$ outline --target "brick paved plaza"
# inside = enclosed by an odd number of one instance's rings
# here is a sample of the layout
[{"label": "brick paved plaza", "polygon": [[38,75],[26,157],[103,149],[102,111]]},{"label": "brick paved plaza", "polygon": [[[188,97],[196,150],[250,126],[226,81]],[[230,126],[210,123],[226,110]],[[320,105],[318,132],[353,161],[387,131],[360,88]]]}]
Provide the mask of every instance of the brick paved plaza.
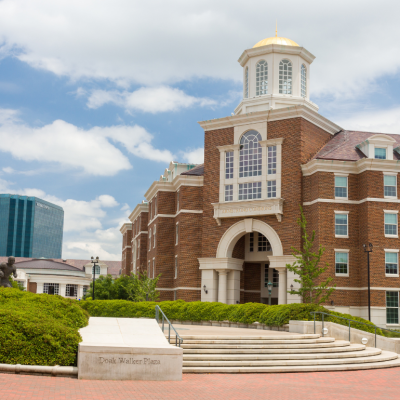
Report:
[{"label": "brick paved plaza", "polygon": [[361,400],[368,399],[400,399],[400,368],[390,368],[388,369],[346,372],[297,373],[273,374],[243,374],[239,375],[219,374],[184,374],[182,382],[107,381],[80,381],[75,379],[41,376],[37,376],[6,374],[0,374],[0,398],[6,400],[13,399],[45,400],[49,399],[66,400],[84,400],[167,399],[238,399],[243,400],[248,399],[305,400],[316,399],[320,400],[343,399]]}]

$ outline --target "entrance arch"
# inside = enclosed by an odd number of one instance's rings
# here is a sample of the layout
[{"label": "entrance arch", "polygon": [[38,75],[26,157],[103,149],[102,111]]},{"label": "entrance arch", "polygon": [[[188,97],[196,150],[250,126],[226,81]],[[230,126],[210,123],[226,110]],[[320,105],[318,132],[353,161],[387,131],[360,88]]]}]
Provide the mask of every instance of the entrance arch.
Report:
[{"label": "entrance arch", "polygon": [[237,242],[244,234],[256,231],[264,235],[270,243],[272,250],[273,256],[283,256],[283,249],[281,241],[276,231],[271,226],[264,222],[253,219],[244,219],[231,226],[223,235],[220,241],[217,249],[216,258],[231,258],[232,256],[233,250]]}]

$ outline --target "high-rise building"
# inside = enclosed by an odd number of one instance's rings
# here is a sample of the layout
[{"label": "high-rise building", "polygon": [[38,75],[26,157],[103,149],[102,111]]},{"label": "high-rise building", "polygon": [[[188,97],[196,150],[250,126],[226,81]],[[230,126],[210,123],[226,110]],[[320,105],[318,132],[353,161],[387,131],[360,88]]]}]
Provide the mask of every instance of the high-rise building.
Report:
[{"label": "high-rise building", "polygon": [[61,258],[63,233],[64,213],[63,208],[51,203],[35,197],[22,196],[7,194],[0,194],[0,256],[30,257],[35,258]]}]

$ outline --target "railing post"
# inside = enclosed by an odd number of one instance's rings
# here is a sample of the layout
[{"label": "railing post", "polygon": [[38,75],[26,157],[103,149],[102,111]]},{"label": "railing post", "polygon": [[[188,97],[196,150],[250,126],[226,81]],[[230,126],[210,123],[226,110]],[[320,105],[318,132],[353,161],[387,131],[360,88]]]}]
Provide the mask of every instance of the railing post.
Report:
[{"label": "railing post", "polygon": [[170,334],[171,324],[169,324],[169,332],[168,339],[168,343],[170,343]]},{"label": "railing post", "polygon": [[162,320],[162,331],[164,334],[164,315],[163,313]]},{"label": "railing post", "polygon": [[322,329],[321,334],[322,332],[322,337],[324,337],[324,313],[322,313]]}]

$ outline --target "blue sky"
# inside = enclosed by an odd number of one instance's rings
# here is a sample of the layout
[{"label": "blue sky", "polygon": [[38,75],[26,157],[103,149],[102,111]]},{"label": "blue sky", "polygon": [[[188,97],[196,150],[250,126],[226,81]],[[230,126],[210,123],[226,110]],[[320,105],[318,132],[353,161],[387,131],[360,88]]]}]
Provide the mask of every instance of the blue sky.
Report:
[{"label": "blue sky", "polygon": [[400,6],[394,1],[339,1],[332,2],[288,0],[284,3],[256,0],[245,3],[221,0],[213,1],[154,0],[147,2],[129,0],[97,1],[1,0],[0,9],[0,192],[34,195],[61,205],[65,209],[64,258],[84,258],[98,255],[104,259],[119,259],[121,248],[119,227],[153,181],[157,180],[171,160],[202,162],[203,133],[197,121],[230,115],[239,102],[242,90],[242,72],[237,60],[243,51],[265,37],[273,36],[277,18],[278,35],[291,38],[314,54],[316,58],[311,68],[311,99],[319,105],[321,114],[345,128],[400,134],[400,49],[398,43]]}]

